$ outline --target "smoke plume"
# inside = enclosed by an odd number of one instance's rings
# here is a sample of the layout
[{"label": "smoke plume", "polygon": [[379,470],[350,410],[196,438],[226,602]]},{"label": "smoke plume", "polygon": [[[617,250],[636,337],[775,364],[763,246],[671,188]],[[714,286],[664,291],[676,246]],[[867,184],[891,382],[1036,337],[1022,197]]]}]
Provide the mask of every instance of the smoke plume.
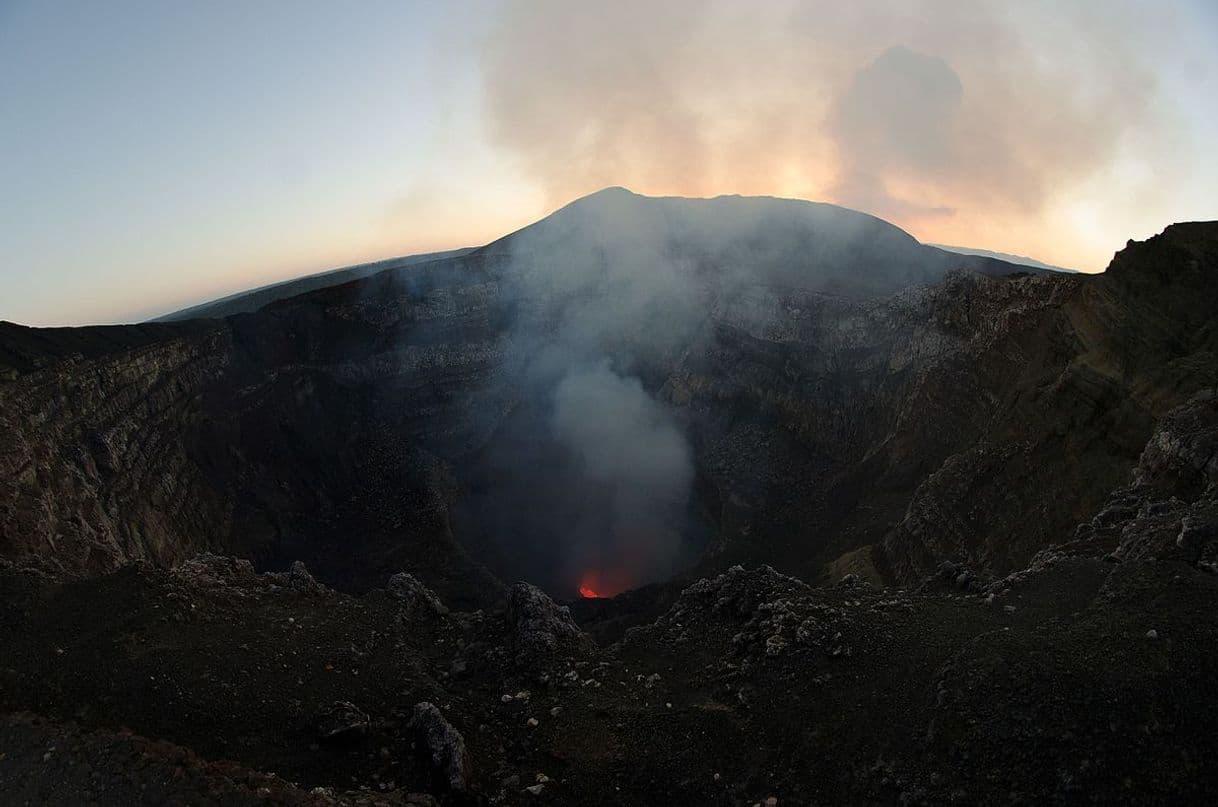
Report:
[{"label": "smoke plume", "polygon": [[[819,0],[742,3],[710,0],[586,4],[554,0],[508,1],[491,30],[482,73],[488,132],[557,203],[615,183],[646,193],[709,196],[721,193],[771,194],[829,201],[866,209],[932,240],[1040,252],[1059,263],[1101,267],[1115,243],[1082,257],[1077,232],[1066,238],[1065,211],[1088,180],[1118,167],[1131,143],[1172,131],[1175,123],[1158,95],[1146,53],[1170,53],[1179,22],[1170,8],[1124,0],[1094,0],[1068,4],[863,0],[848,4]],[[1163,183],[1166,166],[1161,160],[1147,182]]]},{"label": "smoke plume", "polygon": [[686,437],[689,411],[669,405],[664,386],[688,355],[714,343],[714,323],[728,323],[746,333],[769,337],[776,317],[773,288],[860,294],[889,292],[911,283],[934,279],[943,268],[914,261],[919,245],[903,232],[872,217],[830,206],[770,198],[694,200],[644,197],[613,187],[572,203],[542,221],[485,248],[483,254],[512,313],[503,334],[504,369],[479,396],[474,409],[495,413],[496,432],[465,474],[471,487],[461,504],[461,537],[504,575],[526,578],[558,594],[572,594],[588,578],[602,595],[669,577],[695,558],[712,530],[694,495],[694,448]]},{"label": "smoke plume", "polygon": [[638,379],[618,375],[607,360],[591,368],[572,368],[561,380],[554,391],[552,428],[554,437],[573,457],[582,482],[591,488],[596,506],[588,507],[563,548],[568,575],[593,574],[601,594],[615,592],[672,571],[680,544],[684,510],[688,501],[693,470],[689,447],[672,415],[646,392]]}]

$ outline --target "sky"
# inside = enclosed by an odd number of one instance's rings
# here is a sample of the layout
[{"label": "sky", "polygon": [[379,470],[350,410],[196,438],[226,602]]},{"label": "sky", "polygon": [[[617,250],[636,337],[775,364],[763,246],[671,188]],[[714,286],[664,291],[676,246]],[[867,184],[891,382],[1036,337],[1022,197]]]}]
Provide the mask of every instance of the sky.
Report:
[{"label": "sky", "polygon": [[1210,0],[1020,0],[855,0],[647,0],[472,0],[328,2],[0,0],[0,318],[36,326],[137,321],[239,290],[342,265],[491,241],[586,193],[615,184],[650,195],[773,195],[839,203],[889,219],[925,241],[1005,251],[1087,271],[1100,271],[1127,239],[1148,237],[1176,220],[1218,219],[1218,46],[1218,4]]}]

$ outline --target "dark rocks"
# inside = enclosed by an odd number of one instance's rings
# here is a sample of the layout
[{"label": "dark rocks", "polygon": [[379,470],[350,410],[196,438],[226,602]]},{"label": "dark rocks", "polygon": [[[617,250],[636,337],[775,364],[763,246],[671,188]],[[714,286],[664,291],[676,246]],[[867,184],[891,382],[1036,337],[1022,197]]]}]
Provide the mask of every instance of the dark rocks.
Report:
[{"label": "dark rocks", "polygon": [[843,588],[862,588],[869,587],[870,584],[856,573],[851,572],[844,575],[839,582],[839,586]]},{"label": "dark rocks", "polygon": [[714,578],[700,580],[683,591],[681,600],[673,611],[684,610],[695,602],[709,604],[713,611],[741,615],[752,615],[765,603],[806,594],[810,589],[804,582],[778,572],[769,566],[763,566],[748,571],[741,566],[734,566],[724,573]]},{"label": "dark rocks", "polygon": [[257,573],[251,563],[245,559],[208,553],[204,553],[181,563],[172,569],[171,574],[175,581],[186,588],[227,596],[247,598],[261,592],[289,591],[309,595],[333,595],[333,590],[315,580],[302,561],[294,561],[286,573],[277,572]]},{"label": "dark rocks", "polygon": [[587,639],[571,617],[570,609],[565,606],[559,606],[547,595],[538,588],[528,583],[520,582],[510,588],[506,617],[513,643],[520,661],[527,661],[545,658],[559,652],[573,652],[587,644]]},{"label": "dark rocks", "polygon": [[973,571],[961,563],[950,561],[943,561],[936,568],[933,574],[923,581],[921,588],[925,590],[931,588],[941,589],[945,588],[968,592],[981,590],[983,586]]},{"label": "dark rocks", "polygon": [[319,715],[316,722],[317,733],[320,738],[328,740],[346,740],[365,735],[371,722],[369,716],[353,704],[345,701],[336,701]]},{"label": "dark rocks", "polygon": [[445,718],[436,706],[428,702],[422,702],[415,705],[410,722],[410,727],[431,769],[446,788],[454,792],[465,792],[469,786],[469,759],[463,737]]},{"label": "dark rocks", "polygon": [[303,562],[298,560],[292,563],[288,572],[287,587],[296,592],[314,594],[324,593],[329,590],[314,579]]},{"label": "dark rocks", "polygon": [[179,564],[171,572],[176,580],[188,586],[211,589],[240,588],[259,585],[258,577],[252,565],[248,560],[209,553],[205,553]]},{"label": "dark rocks", "polygon": [[448,609],[444,606],[434,592],[409,573],[399,572],[391,577],[388,582],[387,589],[390,596],[402,602],[403,608],[408,616],[425,615],[439,615],[448,613]]}]

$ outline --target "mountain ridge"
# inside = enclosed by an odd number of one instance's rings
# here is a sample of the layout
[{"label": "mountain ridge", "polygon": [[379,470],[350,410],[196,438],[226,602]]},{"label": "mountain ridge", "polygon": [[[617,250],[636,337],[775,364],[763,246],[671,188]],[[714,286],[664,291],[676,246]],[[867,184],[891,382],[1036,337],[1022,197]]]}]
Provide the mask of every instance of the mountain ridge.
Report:
[{"label": "mountain ridge", "polygon": [[[393,258],[330,270],[235,293],[156,317],[149,322],[163,322],[194,318],[221,318],[239,313],[250,313],[270,303],[318,289],[341,284],[379,273],[431,261],[459,257],[475,252],[493,254],[538,226],[543,226],[555,216],[562,218],[565,211],[613,204],[622,200],[671,206],[679,204],[742,204],[801,207],[870,221],[883,228],[892,228],[917,244],[917,239],[903,230],[873,215],[828,203],[772,196],[721,195],[716,197],[700,198],[669,196],[645,196],[619,186],[613,186],[580,197],[539,220],[482,246]],[[993,273],[1021,270],[1017,268],[1007,269],[1001,256],[971,256],[997,261],[993,264],[983,260],[961,263],[973,269]]]}]

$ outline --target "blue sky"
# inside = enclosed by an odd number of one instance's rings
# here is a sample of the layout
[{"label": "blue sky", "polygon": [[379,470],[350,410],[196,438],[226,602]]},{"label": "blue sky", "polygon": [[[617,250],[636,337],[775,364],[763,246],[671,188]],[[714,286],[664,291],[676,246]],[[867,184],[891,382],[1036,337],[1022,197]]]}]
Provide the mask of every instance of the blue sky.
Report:
[{"label": "blue sky", "polygon": [[[1090,2],[1059,16],[1052,10],[959,12],[960,4],[930,3],[917,16],[877,2],[862,24],[818,1],[761,3],[745,17],[740,4],[679,0],[658,13],[642,3],[468,2],[84,2],[0,0],[0,318],[38,325],[134,321],[236,290],[321,269],[394,255],[485,242],[582,193],[615,183],[653,194],[773,193],[870,207],[927,240],[1015,251],[1096,271],[1126,237],[1145,237],[1176,218],[1216,217],[1214,165],[1217,15],[1208,3],[1179,3],[1146,17],[1147,4]],[[909,70],[943,59],[964,87],[963,106],[924,123],[952,164],[912,164],[898,136],[842,127],[841,98],[860,89],[855,77],[894,45],[912,48]],[[1023,95],[968,41],[981,30],[1018,71],[1037,77]],[[881,194],[855,195],[841,166],[863,160],[883,172]],[[1028,137],[975,148],[1017,112]],[[1090,149],[1095,109],[1115,109],[1101,146]],[[1139,70],[1112,67],[1105,53],[1123,50]],[[1061,74],[1081,78],[1069,95],[1059,92]],[[1074,150],[1062,145],[1066,125],[1081,140]],[[950,219],[918,213],[951,208]]]}]

